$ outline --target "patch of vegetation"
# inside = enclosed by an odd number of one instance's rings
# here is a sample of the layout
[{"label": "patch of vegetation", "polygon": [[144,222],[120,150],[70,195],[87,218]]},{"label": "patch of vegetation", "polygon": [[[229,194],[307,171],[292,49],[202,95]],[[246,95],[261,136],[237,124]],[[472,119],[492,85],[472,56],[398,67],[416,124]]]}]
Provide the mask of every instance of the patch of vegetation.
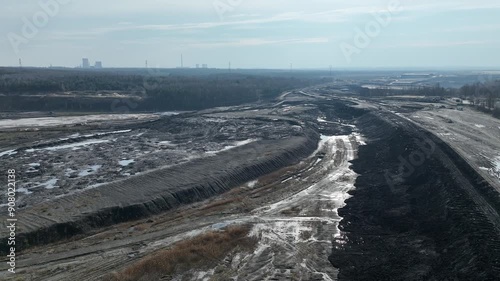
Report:
[{"label": "patch of vegetation", "polygon": [[215,231],[200,235],[194,238],[174,244],[170,249],[160,251],[143,259],[119,272],[112,273],[103,279],[107,281],[141,281],[166,280],[175,275],[181,274],[192,269],[208,269],[214,267],[225,257],[232,252],[237,250],[242,251],[248,251],[253,250],[256,244],[256,240],[248,236],[250,228],[247,226],[233,226],[221,231]]}]

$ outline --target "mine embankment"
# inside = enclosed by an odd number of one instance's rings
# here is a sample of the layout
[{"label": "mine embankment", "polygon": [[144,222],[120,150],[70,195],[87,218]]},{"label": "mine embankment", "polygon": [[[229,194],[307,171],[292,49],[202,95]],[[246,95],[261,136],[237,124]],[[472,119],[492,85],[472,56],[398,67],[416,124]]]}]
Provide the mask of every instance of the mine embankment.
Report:
[{"label": "mine embankment", "polygon": [[[303,135],[276,140],[262,140],[221,152],[215,157],[196,159],[184,164],[154,171],[125,180],[103,185],[98,188],[62,197],[21,210],[17,214],[19,222],[16,239],[24,248],[52,242],[86,232],[92,229],[117,223],[141,218],[180,206],[202,200],[227,191],[234,187],[284,167],[298,163],[303,158],[311,154],[317,147],[319,136],[314,130],[306,129]],[[8,234],[3,229],[0,235],[4,241]]]},{"label": "mine embankment", "polygon": [[369,140],[367,145],[359,148],[359,158],[353,161],[353,170],[360,175],[356,182],[356,190],[351,192],[354,196],[347,200],[347,206],[338,212],[344,218],[339,228],[344,232],[335,245],[330,260],[334,266],[340,269],[339,280],[497,280],[500,275],[500,207],[498,197],[493,188],[448,145],[435,136],[399,116],[386,112],[377,112],[361,117],[357,125]]}]

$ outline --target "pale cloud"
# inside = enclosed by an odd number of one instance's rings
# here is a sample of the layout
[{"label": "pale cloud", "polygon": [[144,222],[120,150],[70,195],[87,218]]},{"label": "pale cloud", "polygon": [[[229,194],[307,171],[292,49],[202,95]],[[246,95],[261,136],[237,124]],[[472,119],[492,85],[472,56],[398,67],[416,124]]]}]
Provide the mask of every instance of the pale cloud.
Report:
[{"label": "pale cloud", "polygon": [[249,38],[229,41],[213,42],[194,43],[190,43],[186,44],[187,46],[194,47],[212,48],[229,47],[257,46],[272,45],[302,44],[309,44],[328,43],[330,40],[324,37],[319,37],[315,38],[298,38],[290,39],[274,40],[259,38]]},{"label": "pale cloud", "polygon": [[[60,7],[60,11],[28,42],[21,45],[19,54],[14,52],[7,38],[7,34],[13,32],[19,35],[23,28],[23,18],[31,19],[40,8],[38,1],[55,1],[50,0],[18,1],[4,0],[0,15],[2,22],[0,26],[0,61],[14,66],[20,57],[34,65],[46,65],[50,62],[75,66],[82,57],[99,57],[110,65],[123,65],[125,57],[135,59],[140,66],[148,56],[156,58],[159,63],[167,65],[182,52],[188,49],[211,65],[223,60],[232,53],[236,62],[241,47],[245,47],[246,52],[242,59],[254,65],[288,65],[292,59],[297,64],[313,67],[322,64],[327,65],[345,61],[339,50],[342,40],[351,40],[355,37],[357,28],[363,28],[374,19],[373,14],[386,11],[393,0],[243,0],[221,19],[214,7],[215,1],[226,3],[231,0],[105,0],[74,0],[69,4]],[[433,0],[399,0],[401,11],[392,16],[392,20],[363,52],[373,60],[394,65],[404,59],[385,51],[389,48],[395,53],[397,48],[410,52],[418,50],[421,57],[414,61],[422,61],[434,55],[434,51],[445,51],[447,47],[455,54],[464,54],[456,58],[448,58],[451,64],[456,62],[462,65],[489,65],[500,60],[499,52],[487,51],[500,49],[500,42],[492,40],[500,30],[500,20],[496,15],[500,10],[500,2],[489,0]],[[370,66],[370,60],[359,60],[359,64]],[[115,52],[116,47],[122,48],[124,52]]]},{"label": "pale cloud", "polygon": [[417,48],[425,48],[448,47],[460,46],[475,45],[481,45],[494,43],[498,43],[498,41],[491,41],[471,40],[466,40],[462,41],[424,41],[410,42],[391,44],[386,44],[377,46],[380,48],[402,48],[406,47]]},{"label": "pale cloud", "polygon": [[439,31],[444,32],[470,32],[491,31],[500,31],[500,24],[483,24],[479,25],[474,25],[458,26],[450,28],[445,28],[439,29]]}]

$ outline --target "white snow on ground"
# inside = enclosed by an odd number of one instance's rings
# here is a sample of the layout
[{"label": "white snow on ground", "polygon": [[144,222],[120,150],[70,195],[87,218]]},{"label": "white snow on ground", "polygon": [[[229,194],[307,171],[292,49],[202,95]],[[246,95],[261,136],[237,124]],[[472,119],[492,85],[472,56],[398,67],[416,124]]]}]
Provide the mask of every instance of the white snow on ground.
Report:
[{"label": "white snow on ground", "polygon": [[325,123],[327,122],[325,119],[321,118],[318,117],[317,120],[318,122]]},{"label": "white snow on ground", "polygon": [[74,134],[64,138],[60,138],[59,140],[64,141],[78,138],[83,137],[88,138],[95,137],[99,137],[109,135],[127,133],[133,131],[129,129],[130,130],[122,130],[118,131],[104,132],[92,134],[88,134],[84,135],[83,136],[78,133]]},{"label": "white snow on ground", "polygon": [[480,128],[485,128],[485,126],[484,125],[476,124],[475,123],[475,127]]},{"label": "white snow on ground", "polygon": [[7,150],[9,151],[0,152],[0,157],[2,157],[6,155],[9,156],[16,154],[17,154],[17,151],[13,150]]},{"label": "white snow on ground", "polygon": [[93,166],[89,166],[85,169],[79,172],[78,176],[81,177],[83,177],[94,174],[103,166],[101,165],[91,165]]},{"label": "white snow on ground", "polygon": [[70,168],[67,168],[65,171],[65,176],[68,177],[75,172],[77,171]]},{"label": "white snow on ground", "polygon": [[52,189],[56,187],[55,185],[58,181],[58,179],[57,178],[53,178],[47,181],[48,182],[41,183],[37,186],[35,187],[44,187],[46,189]]},{"label": "white snow on ground", "polygon": [[159,112],[161,113],[157,113],[161,116],[173,116],[178,115],[184,112]]},{"label": "white snow on ground", "polygon": [[[355,134],[348,136],[321,136],[318,150],[313,153],[311,157],[316,156],[317,152],[325,152],[326,156],[316,165],[321,165],[307,177],[316,178],[309,187],[291,196],[275,203],[253,210],[249,216],[236,217],[199,229],[200,233],[225,227],[229,225],[249,223],[253,225],[250,235],[258,239],[257,249],[251,254],[241,254],[236,260],[234,269],[243,272],[250,272],[255,280],[267,280],[281,270],[274,264],[290,262],[291,268],[284,274],[288,276],[305,273],[320,276],[325,280],[334,281],[338,272],[328,261],[328,250],[322,252],[323,249],[331,249],[333,240],[341,235],[338,225],[342,219],[338,214],[338,209],[343,207],[350,196],[347,192],[353,189],[357,174],[350,169],[350,161],[354,159],[356,155],[355,146],[351,145],[351,140],[361,140],[362,136]],[[289,185],[292,185],[304,180],[291,177]],[[298,214],[290,214],[285,211],[298,207]],[[172,237],[153,244],[164,244],[167,240],[171,243]],[[297,264],[293,259],[299,256],[304,259]],[[240,274],[230,279],[239,280]],[[342,158],[339,163],[338,152]],[[210,271],[205,277],[213,275]],[[183,233],[183,240],[188,237]],[[301,268],[294,267],[294,263]],[[257,262],[259,269],[255,268]]]},{"label": "white snow on ground", "polygon": [[258,181],[259,180],[253,180],[255,181],[251,181],[246,184],[247,187],[252,188],[253,188],[257,185]]},{"label": "white snow on ground", "polygon": [[108,132],[104,132],[93,134],[88,134],[82,136],[89,138],[88,137],[102,136],[116,134],[120,134],[127,133],[133,131],[130,129],[126,129],[128,130],[121,130]]},{"label": "white snow on ground", "polygon": [[500,181],[500,156],[499,156],[495,158],[491,161],[493,166],[490,170],[489,168],[489,173],[493,176],[499,179]]},{"label": "white snow on ground", "polygon": [[27,165],[29,167],[27,171],[25,172],[30,173],[38,172],[38,168],[41,166],[40,163],[31,163]]},{"label": "white snow on ground", "polygon": [[21,119],[8,119],[0,120],[0,129],[26,128],[35,127],[50,127],[66,125],[70,125],[101,121],[115,121],[119,120],[142,119],[158,118],[158,115],[148,114],[107,114],[105,115],[94,115],[78,116],[56,117],[25,118]]},{"label": "white snow on ground", "polygon": [[63,149],[67,149],[71,148],[72,150],[76,150],[81,148],[85,146],[96,144],[111,142],[108,140],[86,140],[88,141],[83,141],[81,142],[63,145],[50,147],[37,149],[28,149],[25,151],[30,153],[32,152],[44,150],[51,151],[55,151]]},{"label": "white snow on ground", "polygon": [[125,167],[135,162],[135,160],[134,160],[128,159],[130,160],[121,160],[119,161],[119,165]]},{"label": "white snow on ground", "polygon": [[[304,258],[308,257],[307,251],[316,252],[320,249],[330,249],[334,238],[340,236],[338,224],[342,218],[338,216],[337,210],[345,205],[345,200],[351,196],[347,192],[354,188],[354,183],[357,176],[355,172],[351,170],[349,161],[355,158],[355,148],[351,143],[351,139],[362,140],[361,135],[353,134],[349,136],[321,136],[318,150],[313,155],[320,151],[325,152],[326,156],[315,165],[321,165],[309,177],[319,177],[318,181],[313,182],[308,188],[278,202],[253,210],[251,216],[239,218],[233,221],[227,221],[222,224],[216,224],[212,227],[218,227],[228,225],[232,223],[253,222],[253,227],[249,235],[259,239],[257,248],[253,253],[243,256],[238,263],[238,269],[245,268],[246,264],[254,270],[254,263],[269,260],[253,273],[257,278],[273,276],[273,272],[278,271],[272,261],[282,262],[295,256],[299,255]],[[328,263],[327,250],[324,256],[318,255],[321,260],[305,260],[299,264],[300,268],[289,269],[289,274],[293,275],[292,270],[314,274],[322,276],[324,280],[336,280],[335,269],[321,264]],[[285,212],[295,207],[299,210],[298,214],[292,215]],[[341,153],[342,158],[340,164],[337,153]],[[294,181],[290,178],[289,184],[293,185]],[[321,226],[322,231],[318,231],[318,225]],[[317,207],[322,211],[317,213]]]},{"label": "white snow on ground", "polygon": [[352,134],[356,136],[356,139],[359,145],[366,145],[365,138],[363,137],[358,133],[354,133]]},{"label": "white snow on ground", "polygon": [[407,117],[403,114],[401,113],[397,113],[397,112],[394,114],[398,115],[398,116],[410,121],[411,121],[411,119]]},{"label": "white snow on ground", "polygon": [[248,140],[238,141],[233,143],[232,145],[226,146],[220,150],[216,151],[208,151],[204,153],[206,154],[215,155],[221,152],[229,150],[237,147],[242,146],[258,141],[260,139],[246,139]]},{"label": "white snow on ground", "polygon": [[[26,195],[32,194],[33,193],[26,188],[22,187],[20,188],[16,188],[16,192],[19,193],[24,193]],[[0,206],[4,206],[4,205],[0,205]],[[4,204],[6,205],[8,204]]]}]

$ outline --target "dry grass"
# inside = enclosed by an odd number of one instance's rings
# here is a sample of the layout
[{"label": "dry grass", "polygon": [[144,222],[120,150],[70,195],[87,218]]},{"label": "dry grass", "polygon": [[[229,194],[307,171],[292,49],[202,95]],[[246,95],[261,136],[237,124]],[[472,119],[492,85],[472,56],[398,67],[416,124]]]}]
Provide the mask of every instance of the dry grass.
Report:
[{"label": "dry grass", "polygon": [[293,215],[295,216],[299,215],[299,214],[301,210],[301,208],[297,206],[295,206],[289,209],[286,209],[281,211],[281,214],[285,215],[289,215],[289,216]]},{"label": "dry grass", "polygon": [[225,207],[228,205],[236,203],[240,203],[244,200],[240,197],[232,197],[234,198],[229,198],[220,200],[216,200],[202,207],[202,210],[207,210],[216,208],[224,206]]},{"label": "dry grass", "polygon": [[195,268],[203,268],[214,267],[221,260],[231,252],[237,248],[241,250],[249,250],[254,248],[256,244],[256,240],[252,238],[248,237],[249,230],[249,226],[234,226],[221,231],[210,232],[185,241],[179,242],[169,249],[163,250],[145,258],[117,273],[112,273],[103,280],[110,281],[138,281],[161,280],[170,280],[169,277],[189,270]]}]

